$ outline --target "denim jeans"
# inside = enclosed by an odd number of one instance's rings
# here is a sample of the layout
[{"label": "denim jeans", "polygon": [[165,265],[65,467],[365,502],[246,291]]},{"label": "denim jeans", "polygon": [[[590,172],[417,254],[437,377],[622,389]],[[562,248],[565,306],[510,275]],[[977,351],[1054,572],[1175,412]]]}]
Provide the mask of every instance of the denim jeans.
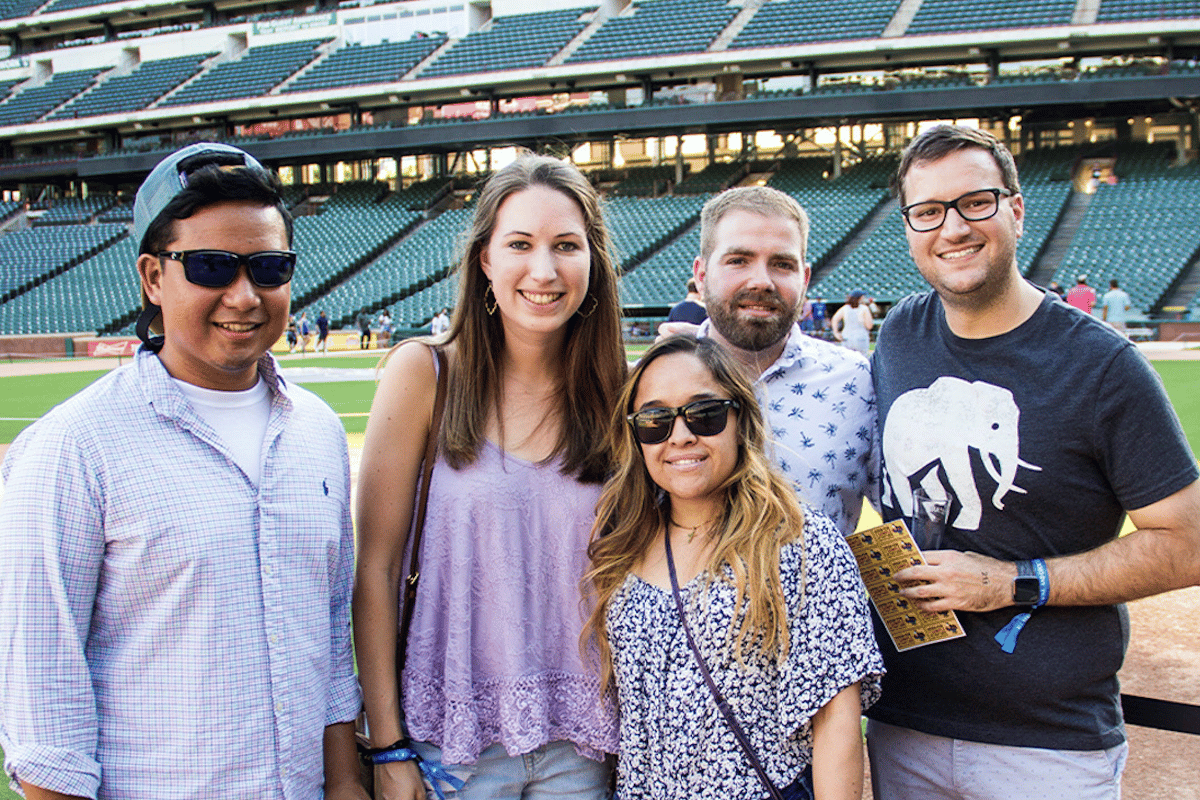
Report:
[{"label": "denim jeans", "polygon": [[[607,800],[609,788],[609,769],[607,764],[579,755],[571,742],[554,741],[523,755],[509,756],[502,744],[495,744],[485,749],[473,765],[442,765],[451,773],[466,783],[457,791],[445,784],[440,785],[446,798],[460,800]],[[414,742],[413,746],[423,759],[441,761],[441,749],[423,742]],[[427,786],[427,799],[437,800],[437,795]]]}]

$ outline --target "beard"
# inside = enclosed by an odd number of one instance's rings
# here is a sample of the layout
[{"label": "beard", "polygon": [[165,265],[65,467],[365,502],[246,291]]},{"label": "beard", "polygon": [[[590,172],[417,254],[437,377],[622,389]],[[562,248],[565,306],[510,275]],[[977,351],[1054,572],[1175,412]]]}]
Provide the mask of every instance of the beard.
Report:
[{"label": "beard", "polygon": [[[740,291],[727,300],[719,300],[706,294],[706,306],[712,325],[727,342],[740,349],[753,352],[764,350],[787,338],[795,321],[800,304],[790,308],[776,291]],[[752,304],[768,307],[775,312],[773,316],[762,318],[741,316],[738,309],[741,304]]]}]

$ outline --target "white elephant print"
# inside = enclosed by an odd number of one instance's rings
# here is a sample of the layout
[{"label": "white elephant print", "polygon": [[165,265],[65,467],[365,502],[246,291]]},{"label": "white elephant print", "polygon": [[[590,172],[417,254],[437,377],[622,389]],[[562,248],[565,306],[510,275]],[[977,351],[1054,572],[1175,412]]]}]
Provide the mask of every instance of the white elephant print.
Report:
[{"label": "white elephant print", "polygon": [[940,377],[927,388],[910,390],[897,398],[888,412],[882,440],[886,485],[905,517],[912,517],[912,477],[920,475],[920,485],[932,499],[945,500],[947,487],[958,498],[960,506],[957,516],[947,524],[965,530],[977,530],[981,521],[982,503],[971,468],[970,449],[978,451],[983,465],[998,485],[990,501],[996,509],[1003,510],[1003,497],[1009,492],[1026,493],[1014,483],[1018,467],[1038,471],[1042,468],[1019,459],[1019,410],[1010,390],[980,381],[970,382],[954,377]]}]

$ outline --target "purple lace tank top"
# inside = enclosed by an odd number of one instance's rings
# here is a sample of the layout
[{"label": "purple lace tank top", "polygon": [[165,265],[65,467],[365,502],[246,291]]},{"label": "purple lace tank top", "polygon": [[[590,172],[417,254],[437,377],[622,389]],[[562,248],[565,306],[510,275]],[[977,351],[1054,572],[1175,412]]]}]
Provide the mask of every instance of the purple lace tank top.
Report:
[{"label": "purple lace tank top", "polygon": [[615,710],[600,699],[598,675],[583,665],[578,646],[583,620],[579,583],[587,567],[586,546],[601,487],[583,484],[561,473],[556,462],[541,465],[518,459],[486,441],[475,463],[457,472],[440,459],[433,470],[421,561],[421,575],[402,680],[406,721],[412,738],[440,746],[444,764],[473,763],[487,746],[501,742],[511,755],[527,753],[550,741],[571,741],[580,753],[600,760],[605,752],[616,752],[618,738]]}]

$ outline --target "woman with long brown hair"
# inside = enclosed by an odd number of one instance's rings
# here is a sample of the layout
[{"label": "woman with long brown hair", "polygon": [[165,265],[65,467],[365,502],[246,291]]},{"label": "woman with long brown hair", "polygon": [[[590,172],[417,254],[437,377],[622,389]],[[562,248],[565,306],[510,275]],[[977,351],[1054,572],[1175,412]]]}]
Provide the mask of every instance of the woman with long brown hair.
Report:
[{"label": "woman with long brown hair", "polygon": [[[861,797],[863,775],[860,711],[878,697],[882,666],[854,559],[833,521],[819,512],[799,505],[792,488],[764,457],[764,422],[749,382],[714,340],[676,337],[659,341],[645,355],[626,383],[610,426],[617,469],[602,493],[589,554],[593,565],[584,585],[594,605],[582,639],[584,650],[598,657],[604,690],[615,693],[621,716],[618,798],[676,800],[772,797],[846,800]],[[718,692],[729,702],[730,717],[721,712]]]},{"label": "woman with long brown hair", "polygon": [[[376,751],[376,797],[397,800],[424,798],[420,763],[434,793],[455,784],[458,798],[555,797],[601,800],[609,777],[603,755],[615,751],[615,718],[574,644],[582,627],[577,584],[586,567],[587,539],[601,483],[613,464],[603,431],[625,372],[615,271],[597,194],[582,174],[569,162],[527,155],[497,172],[482,189],[459,274],[459,292],[451,330],[434,343],[448,355],[448,386],[441,430],[430,430],[438,370],[428,342],[403,343],[392,353],[384,368],[368,423],[358,485],[357,523],[360,540],[354,606],[355,643],[372,746]],[[438,437],[420,558],[421,567],[402,676],[396,676],[400,584],[426,440]]]}]

